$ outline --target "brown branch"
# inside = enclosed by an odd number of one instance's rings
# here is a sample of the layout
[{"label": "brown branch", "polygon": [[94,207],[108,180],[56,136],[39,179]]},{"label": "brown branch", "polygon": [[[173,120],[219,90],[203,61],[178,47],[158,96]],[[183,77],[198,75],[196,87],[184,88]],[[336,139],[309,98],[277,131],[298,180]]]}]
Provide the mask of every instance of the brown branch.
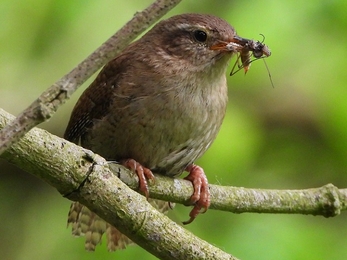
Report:
[{"label": "brown branch", "polygon": [[[38,128],[34,128],[17,143],[0,156],[24,170],[40,178],[48,183],[70,199],[79,201],[109,222],[121,226],[120,230],[141,246],[161,259],[194,259],[187,256],[196,254],[195,250],[205,253],[206,259],[235,259],[230,255],[212,246],[196,237],[173,222],[150,206],[142,196],[133,191],[116,177],[117,176],[133,189],[137,189],[138,185],[137,179],[132,172],[119,165],[107,162],[102,158],[94,153]],[[211,209],[223,210],[238,213],[248,212],[267,213],[288,213],[320,215],[327,217],[335,216],[347,208],[347,189],[339,189],[329,183],[321,188],[302,190],[271,190],[251,189],[210,185],[211,195]],[[150,197],[178,203],[185,203],[192,193],[192,186],[190,182],[184,180],[168,178],[157,174],[155,185],[149,185]],[[13,119],[11,115],[0,109],[0,129]],[[167,255],[175,255],[171,258]]]},{"label": "brown branch", "polygon": [[[231,255],[219,249],[200,239],[174,222],[151,206],[143,196],[132,190],[118,178],[117,174],[124,176],[130,173],[126,168],[118,166],[116,174],[111,171],[107,162],[101,157],[92,152],[51,134],[44,130],[34,128],[29,132],[18,142],[5,151],[0,157],[28,172],[38,177],[57,189],[60,193],[73,200],[79,201],[108,222],[116,226],[123,233],[139,245],[160,259],[225,259],[238,260]],[[0,129],[4,127],[9,121],[14,120],[13,116],[0,109]]]},{"label": "brown branch", "polygon": [[[328,184],[322,187],[303,190],[276,190],[252,189],[236,187],[214,185],[210,184],[211,199],[211,209],[226,211],[237,213],[253,212],[260,213],[277,213],[321,215],[327,217],[337,216],[342,211],[347,209],[347,189],[339,189],[331,184]],[[36,129],[31,131],[26,140],[31,137],[27,146],[32,148],[18,150],[12,149],[10,153],[5,153],[2,157],[8,160],[27,171],[43,179],[59,190],[61,194],[66,194],[71,191],[76,189],[85,176],[87,165],[83,168],[78,164],[86,163],[81,159],[80,163],[76,164],[76,158],[84,158],[88,161],[92,161],[93,153],[89,156],[85,149],[70,143],[43,130]],[[157,175],[155,185],[149,186],[151,197],[154,198],[183,204],[189,199],[193,189],[190,182],[182,179],[172,179],[161,175]],[[117,164],[107,163],[107,167],[110,167],[115,174],[132,189],[137,189],[138,184],[136,175]],[[61,173],[69,173],[68,177],[72,178],[74,172],[82,171],[82,176],[76,177],[70,180],[68,185],[58,185],[62,181],[59,177]],[[53,168],[56,164],[58,168],[55,176],[53,172],[51,176],[57,179],[47,180],[47,167]],[[10,118],[6,112],[0,109],[0,119],[6,120],[0,124],[1,129]],[[36,149],[41,148],[40,152],[31,159],[32,155],[31,149]],[[61,161],[64,161],[64,169],[61,168]],[[48,151],[52,151],[52,155],[48,156]],[[65,147],[69,143],[69,150]],[[28,162],[33,163],[28,166]],[[72,161],[71,155],[74,156]]]},{"label": "brown branch", "polygon": [[[327,217],[332,217],[347,209],[347,189],[339,189],[330,183],[322,187],[302,190],[270,190],[214,185],[210,184],[211,198],[211,209],[240,213],[250,212],[261,213],[273,213],[321,215]],[[19,144],[26,144],[25,149],[17,145],[1,156],[24,170],[33,174],[57,188],[62,195],[67,194],[76,189],[84,179],[89,168],[96,157],[93,153],[43,130],[34,128]],[[193,188],[190,182],[182,179],[173,179],[157,174],[155,185],[149,185],[150,197],[183,204],[187,202],[193,192]],[[131,188],[136,190],[138,186],[137,176],[120,165],[112,163],[107,163],[102,159],[98,164],[110,169],[126,184]],[[0,129],[13,117],[0,109]],[[33,150],[37,151],[34,155]]]},{"label": "brown branch", "polygon": [[[211,209],[236,213],[261,213],[319,215],[326,217],[333,217],[339,215],[342,211],[347,210],[347,189],[339,189],[332,184],[328,184],[321,187],[301,190],[282,190],[254,189],[239,187],[223,186],[210,184],[209,187],[211,194]],[[149,187],[150,197],[153,198],[182,204],[186,204],[193,192],[193,188],[190,182],[182,179],[173,179],[160,175],[156,175],[156,180],[155,184]],[[135,174],[129,171],[119,171],[120,165],[111,163],[110,167],[114,173],[118,173],[118,177],[131,188],[136,190],[138,186],[138,180]]]},{"label": "brown branch", "polygon": [[0,155],[13,144],[17,142],[24,134],[37,125],[49,119],[57,110],[72,94],[72,93],[100,68],[119,53],[133,40],[141,33],[180,2],[182,0],[158,0],[141,12],[137,12],[131,20],[109,39],[70,72],[61,78],[43,93],[27,108],[14,120],[8,124],[5,128],[0,131]]}]

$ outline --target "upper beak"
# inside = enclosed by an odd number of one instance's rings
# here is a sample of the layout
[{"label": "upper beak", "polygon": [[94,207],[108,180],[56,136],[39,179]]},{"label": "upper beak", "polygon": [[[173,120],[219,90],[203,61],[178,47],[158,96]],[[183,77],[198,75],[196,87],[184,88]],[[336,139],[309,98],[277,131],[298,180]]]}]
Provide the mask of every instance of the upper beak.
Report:
[{"label": "upper beak", "polygon": [[242,46],[246,45],[247,43],[251,41],[252,40],[244,38],[237,36],[239,35],[235,35],[232,40],[232,42],[233,42]]},{"label": "upper beak", "polygon": [[222,41],[210,47],[211,50],[218,50],[228,52],[240,52],[243,48],[250,40],[235,35],[235,36],[227,41]]}]

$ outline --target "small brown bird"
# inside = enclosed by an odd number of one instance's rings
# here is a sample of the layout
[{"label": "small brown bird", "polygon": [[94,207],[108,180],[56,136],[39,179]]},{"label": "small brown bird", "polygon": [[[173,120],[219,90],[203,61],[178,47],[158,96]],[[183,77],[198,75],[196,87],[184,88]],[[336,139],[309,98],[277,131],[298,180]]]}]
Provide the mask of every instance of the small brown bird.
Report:
[{"label": "small brown bird", "polygon": [[[234,30],[226,21],[210,15],[194,14],[185,14],[175,16],[160,22],[140,39],[130,45],[119,55],[105,66],[94,81],[79,99],[73,111],[65,133],[65,138],[94,151],[108,160],[116,160],[136,172],[140,181],[140,191],[148,197],[147,180],[154,178],[151,171],[175,178],[184,171],[190,172],[186,179],[193,183],[194,191],[190,201],[194,207],[190,214],[190,219],[185,224],[190,223],[202,211],[206,211],[210,204],[210,197],[207,179],[202,169],[194,164],[212,144],[219,130],[226,111],[227,99],[226,69],[231,56],[240,48],[239,39]],[[124,247],[130,240],[119,233],[117,229],[104,221],[79,203],[75,201],[70,208],[68,223],[73,224],[73,235],[86,235],[86,250],[94,250],[102,235],[105,231],[108,238],[108,249],[112,251]],[[152,200],[163,212],[168,209],[167,203]]]}]

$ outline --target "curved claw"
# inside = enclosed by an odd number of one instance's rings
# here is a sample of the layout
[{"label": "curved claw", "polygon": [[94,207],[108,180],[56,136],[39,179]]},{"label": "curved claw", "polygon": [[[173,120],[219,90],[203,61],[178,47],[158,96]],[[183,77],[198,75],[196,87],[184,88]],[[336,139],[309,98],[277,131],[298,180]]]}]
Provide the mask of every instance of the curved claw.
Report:
[{"label": "curved claw", "polygon": [[143,166],[139,163],[133,159],[127,159],[121,161],[121,164],[136,173],[139,179],[139,191],[145,195],[148,200],[149,195],[148,186],[147,180],[152,180],[153,182],[155,178],[151,170]]},{"label": "curved claw", "polygon": [[184,225],[191,223],[196,218],[198,214],[206,212],[210,205],[210,193],[208,185],[208,181],[206,176],[202,168],[193,164],[186,167],[186,171],[188,171],[189,175],[183,179],[191,181],[194,187],[194,191],[190,199],[190,203],[194,205],[194,207],[189,214],[190,218],[188,221],[183,222]]}]

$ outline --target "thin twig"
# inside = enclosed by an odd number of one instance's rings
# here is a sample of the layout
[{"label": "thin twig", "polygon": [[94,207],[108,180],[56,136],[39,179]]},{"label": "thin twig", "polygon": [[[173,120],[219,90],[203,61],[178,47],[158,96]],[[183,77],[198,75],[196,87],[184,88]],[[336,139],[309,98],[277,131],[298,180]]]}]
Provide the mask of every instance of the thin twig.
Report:
[{"label": "thin twig", "polygon": [[137,12],[133,18],[108,40],[70,72],[55,83],[43,93],[13,121],[0,131],[0,155],[13,144],[17,142],[24,134],[37,125],[49,119],[57,110],[72,94],[81,85],[100,68],[119,53],[133,40],[141,33],[180,2],[182,0],[157,0],[147,8],[141,12]]}]

